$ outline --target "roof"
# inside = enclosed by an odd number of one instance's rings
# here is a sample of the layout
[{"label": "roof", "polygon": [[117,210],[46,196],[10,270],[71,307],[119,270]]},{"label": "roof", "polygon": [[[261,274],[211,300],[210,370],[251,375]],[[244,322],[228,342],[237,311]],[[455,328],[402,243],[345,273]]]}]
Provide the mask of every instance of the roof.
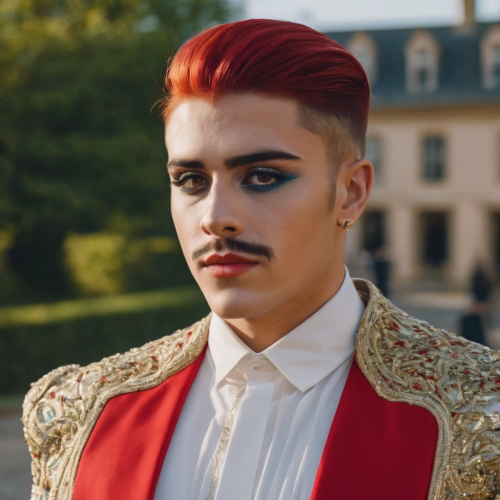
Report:
[{"label": "roof", "polygon": [[[467,29],[458,26],[377,30],[361,30],[371,36],[378,49],[378,77],[372,85],[372,107],[409,107],[427,105],[486,104],[500,102],[500,88],[486,89],[482,86],[482,75],[480,63],[481,40],[488,30],[497,23],[478,23]],[[405,47],[415,32],[423,29],[431,34],[440,46],[439,87],[435,92],[410,94],[406,91],[405,58]],[[347,31],[345,32],[330,32],[324,33],[344,46],[348,45],[350,38],[358,31]]]}]

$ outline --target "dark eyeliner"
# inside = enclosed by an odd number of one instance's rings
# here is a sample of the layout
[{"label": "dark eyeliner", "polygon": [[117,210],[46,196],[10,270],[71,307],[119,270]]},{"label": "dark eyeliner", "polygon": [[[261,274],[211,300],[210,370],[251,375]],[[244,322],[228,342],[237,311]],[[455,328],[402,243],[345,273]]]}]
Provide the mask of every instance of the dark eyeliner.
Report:
[{"label": "dark eyeliner", "polygon": [[246,189],[256,192],[266,192],[273,191],[281,187],[288,182],[293,180],[299,177],[299,175],[293,174],[285,174],[273,168],[267,167],[257,167],[252,169],[247,173],[246,177],[260,174],[269,175],[275,178],[275,182],[269,184],[265,184],[259,185],[242,183],[242,186]]},{"label": "dark eyeliner", "polygon": [[184,172],[177,178],[170,176],[170,181],[173,186],[179,187],[181,192],[188,195],[192,194],[196,194],[200,189],[203,189],[204,185],[196,186],[185,186],[186,181],[192,178],[204,178],[203,176],[195,172]]},{"label": "dark eyeliner", "polygon": [[178,178],[175,178],[171,177],[171,182],[175,185],[180,185],[186,180],[190,178],[200,175],[193,172],[186,172],[181,174]]}]

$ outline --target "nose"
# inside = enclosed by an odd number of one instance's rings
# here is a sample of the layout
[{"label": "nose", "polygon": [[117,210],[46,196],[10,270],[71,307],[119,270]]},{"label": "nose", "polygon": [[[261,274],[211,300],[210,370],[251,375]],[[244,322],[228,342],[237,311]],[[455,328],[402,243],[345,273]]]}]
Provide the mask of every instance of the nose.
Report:
[{"label": "nose", "polygon": [[241,201],[236,192],[233,191],[230,186],[226,186],[219,182],[215,181],[212,185],[209,193],[206,199],[206,204],[204,212],[200,225],[204,233],[222,238],[231,238],[243,233],[244,225],[241,210]]}]

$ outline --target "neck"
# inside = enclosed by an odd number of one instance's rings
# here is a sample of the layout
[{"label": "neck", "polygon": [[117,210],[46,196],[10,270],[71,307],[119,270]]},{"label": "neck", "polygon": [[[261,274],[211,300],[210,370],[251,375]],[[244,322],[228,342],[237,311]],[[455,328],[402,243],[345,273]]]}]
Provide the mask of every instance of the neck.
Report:
[{"label": "neck", "polygon": [[282,338],[316,312],[337,293],[343,283],[345,272],[343,265],[322,276],[320,280],[271,310],[259,315],[247,318],[225,319],[226,322],[240,339],[251,349],[255,352],[261,352]]}]

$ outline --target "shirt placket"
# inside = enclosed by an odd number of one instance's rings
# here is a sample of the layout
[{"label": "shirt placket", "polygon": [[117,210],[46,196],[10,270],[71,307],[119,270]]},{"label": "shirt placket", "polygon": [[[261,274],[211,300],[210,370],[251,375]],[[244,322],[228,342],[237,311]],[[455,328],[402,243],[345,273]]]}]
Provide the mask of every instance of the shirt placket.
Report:
[{"label": "shirt placket", "polygon": [[268,417],[274,392],[275,368],[266,358],[258,357],[236,369],[246,378],[246,384],[236,395],[228,412],[226,420],[213,460],[211,490],[207,500],[251,500],[253,492],[265,434]]}]

